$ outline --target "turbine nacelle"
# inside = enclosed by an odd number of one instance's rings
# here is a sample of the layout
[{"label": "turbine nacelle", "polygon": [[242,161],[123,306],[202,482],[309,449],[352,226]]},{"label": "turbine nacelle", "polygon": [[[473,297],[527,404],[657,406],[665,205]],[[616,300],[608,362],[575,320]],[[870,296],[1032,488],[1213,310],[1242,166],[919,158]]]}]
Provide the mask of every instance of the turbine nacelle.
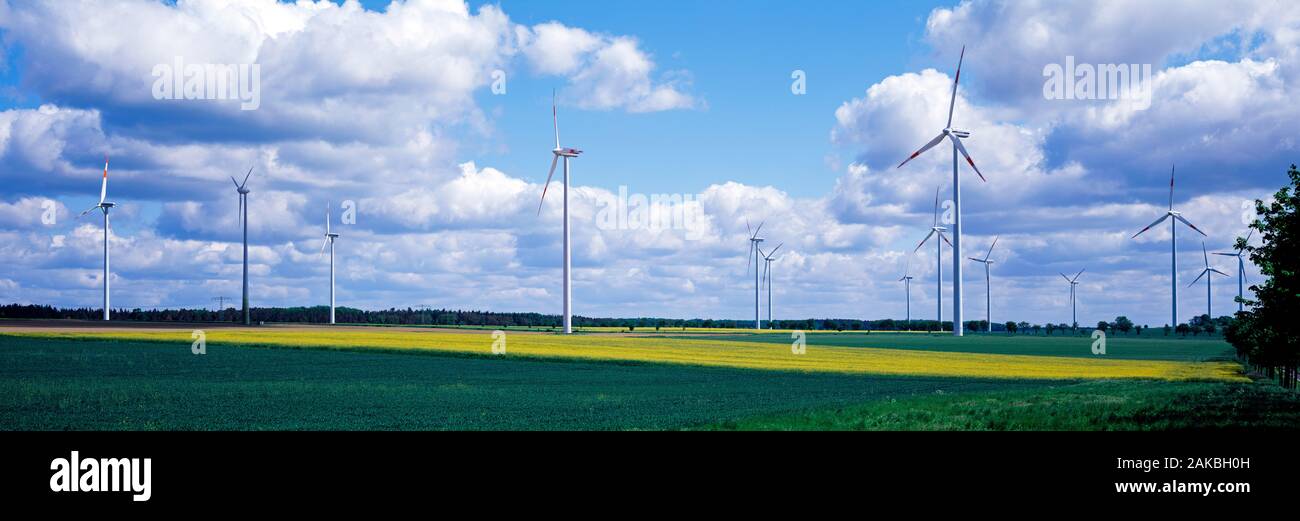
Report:
[{"label": "turbine nacelle", "polygon": [[949,128],[948,129],[944,129],[943,133],[955,136],[959,138],[968,138],[972,134],[968,131]]},{"label": "turbine nacelle", "polygon": [[578,157],[582,152],[582,150],[571,148],[558,148],[553,150],[553,154],[557,156],[564,157]]}]

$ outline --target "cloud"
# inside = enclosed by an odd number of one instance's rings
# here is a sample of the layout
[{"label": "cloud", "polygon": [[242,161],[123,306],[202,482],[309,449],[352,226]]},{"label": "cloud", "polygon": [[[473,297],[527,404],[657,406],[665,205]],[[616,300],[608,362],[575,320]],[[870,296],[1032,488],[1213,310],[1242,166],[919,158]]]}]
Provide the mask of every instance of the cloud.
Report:
[{"label": "cloud", "polygon": [[579,28],[571,28],[555,22],[547,22],[521,32],[524,54],[535,69],[543,73],[569,76],[569,86],[566,90],[566,97],[582,108],[603,110],[622,109],[631,112],[651,112],[695,108],[700,102],[685,92],[690,77],[681,71],[675,71],[657,83],[651,78],[656,65],[635,39],[623,36],[614,37],[594,34]]}]

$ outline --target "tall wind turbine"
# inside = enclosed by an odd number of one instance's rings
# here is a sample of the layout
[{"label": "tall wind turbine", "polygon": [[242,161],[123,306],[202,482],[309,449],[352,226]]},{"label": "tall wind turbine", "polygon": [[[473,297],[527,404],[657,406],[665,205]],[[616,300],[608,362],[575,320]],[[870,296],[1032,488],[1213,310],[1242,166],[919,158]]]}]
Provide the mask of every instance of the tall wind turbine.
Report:
[{"label": "tall wind turbine", "polygon": [[906,321],[910,330],[910,284],[914,277],[906,274],[898,280],[905,282],[906,294]]},{"label": "tall wind turbine", "polygon": [[323,255],[326,245],[328,245],[330,254],[330,304],[329,323],[332,325],[336,323],[335,316],[335,269],[334,256],[335,250],[334,245],[335,241],[340,235],[336,233],[331,233],[330,228],[330,223],[331,215],[329,202],[327,205],[327,212],[325,224],[326,229],[322,245],[321,252]]},{"label": "tall wind turbine", "polygon": [[563,157],[563,288],[563,334],[572,334],[571,296],[571,243],[570,236],[569,211],[570,159],[578,157],[583,151],[577,149],[561,147],[558,129],[558,118],[554,95],[553,92],[553,124],[555,139],[555,147],[552,151],[553,159],[539,204],[538,215],[540,215],[545,196],[559,160]]},{"label": "tall wind turbine", "polygon": [[755,283],[755,329],[761,330],[760,305],[760,277],[758,266],[762,254],[759,248],[764,239],[758,237],[758,234],[765,222],[760,222],[760,225],[755,229],[750,227],[750,223],[746,221],[747,228],[750,233],[749,239],[750,243],[750,250],[747,256],[747,275],[752,261],[754,271]]},{"label": "tall wind turbine", "polygon": [[84,216],[91,211],[98,209],[103,213],[103,321],[110,321],[110,255],[109,244],[110,226],[109,215],[110,209],[114,207],[115,203],[106,201],[106,192],[109,160],[106,154],[101,186],[101,196],[98,204],[83,211],[78,217]]},{"label": "tall wind turbine", "polygon": [[1180,212],[1173,210],[1174,176],[1175,170],[1171,165],[1171,173],[1169,203],[1169,208],[1165,214],[1133,236],[1135,238],[1151,228],[1172,217],[1174,220],[1170,221],[1171,239],[1171,306],[1172,312],[1170,325],[1174,326],[1178,325],[1177,298],[1178,285],[1177,278],[1177,246],[1176,239],[1177,223],[1181,222],[1202,235],[1207,235],[1182,216]]},{"label": "tall wind turbine", "polygon": [[1211,284],[1212,274],[1218,274],[1224,276],[1228,276],[1227,274],[1210,265],[1208,261],[1208,254],[1206,251],[1204,241],[1202,244],[1203,249],[1204,267],[1196,279],[1188,286],[1189,288],[1197,282],[1204,276],[1206,280],[1207,290],[1207,314],[1212,320],[1212,301]]},{"label": "tall wind turbine", "polygon": [[965,47],[963,46],[952,89],[947,124],[936,137],[898,165],[898,169],[928,150],[936,146],[946,138],[951,141],[953,148],[953,203],[954,207],[953,240],[953,275],[954,279],[953,290],[953,336],[963,336],[962,313],[963,298],[962,286],[961,235],[961,212],[960,179],[958,173],[958,153],[960,153],[982,181],[986,181],[966,150],[961,140],[970,136],[970,132],[952,128],[953,111],[955,106],[955,96],[958,86]]},{"label": "tall wind turbine", "polygon": [[983,259],[972,257],[969,259],[984,264],[986,275],[986,313],[987,331],[992,333],[991,308],[991,275],[990,277],[991,266],[996,262],[990,259],[991,252],[996,245],[998,237],[996,236],[988,251]]},{"label": "tall wind turbine", "polygon": [[[931,237],[937,235],[942,241],[936,240],[936,318],[940,332],[942,327],[942,242],[948,242],[951,248],[953,243],[948,240],[945,234],[947,229],[939,225],[938,206],[938,200],[939,190],[937,187],[934,212],[934,220],[930,231],[914,250],[914,254],[921,249]],[[954,324],[955,330],[958,326]]]},{"label": "tall wind turbine", "polygon": [[251,325],[249,302],[248,259],[248,242],[247,195],[251,192],[247,187],[247,182],[253,170],[251,166],[242,183],[239,182],[231,175],[232,182],[236,186],[239,199],[239,209],[237,215],[238,224],[242,227],[243,241],[242,293],[242,301],[243,321],[245,325]]},{"label": "tall wind turbine", "polygon": [[773,325],[772,296],[772,284],[771,271],[770,267],[773,261],[776,260],[775,253],[784,243],[780,243],[776,248],[766,254],[759,252],[764,262],[763,277],[767,287],[767,293],[768,323],[770,329],[775,329]]},{"label": "tall wind turbine", "polygon": [[1224,253],[1216,252],[1215,255],[1235,257],[1238,263],[1238,312],[1244,311],[1244,286],[1246,282],[1245,268],[1244,263],[1246,255],[1245,254],[1244,245],[1248,243],[1253,233],[1253,228],[1245,238],[1242,247],[1235,248],[1235,253]]},{"label": "tall wind turbine", "polygon": [[1077,319],[1076,294],[1076,288],[1079,283],[1077,281],[1086,268],[1081,270],[1072,279],[1062,273],[1061,275],[1070,285],[1070,299],[1072,311],[1072,326],[1076,329],[1078,324]]}]

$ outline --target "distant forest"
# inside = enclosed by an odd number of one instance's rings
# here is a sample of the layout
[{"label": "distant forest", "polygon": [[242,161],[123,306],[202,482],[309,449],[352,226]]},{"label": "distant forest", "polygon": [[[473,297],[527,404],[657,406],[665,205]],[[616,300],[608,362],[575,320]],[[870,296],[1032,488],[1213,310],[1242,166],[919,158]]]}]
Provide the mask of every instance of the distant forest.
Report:
[{"label": "distant forest", "polygon": [[[559,328],[562,324],[561,316],[532,313],[519,313],[412,308],[371,311],[339,306],[336,310],[336,322],[343,324],[403,325],[422,326]],[[853,319],[810,318],[799,320],[775,320],[775,329],[854,331],[859,330],[892,331],[952,331],[952,321],[914,320],[910,322],[892,319],[869,320]],[[754,321],[727,319],[599,318],[573,316],[574,327],[607,327],[653,329],[686,328],[753,328]],[[238,323],[242,316],[239,309],[229,308],[218,311],[203,309],[115,309],[111,318],[120,321],[212,323]],[[1145,328],[1134,324],[1125,317],[1118,317],[1112,322],[1101,322],[1094,327],[1082,324],[1076,329],[1065,323],[1040,325],[1023,322],[994,323],[992,331],[1028,334],[1063,332],[1071,330],[1077,333],[1100,329],[1115,333],[1142,335]],[[64,319],[97,320],[103,316],[100,308],[59,308],[48,305],[0,305],[0,319]],[[328,323],[328,306],[282,308],[251,308],[252,323]],[[1232,323],[1229,316],[1211,320],[1208,316],[1194,317],[1190,324],[1162,328],[1165,337],[1172,333],[1183,335],[1220,332]],[[965,322],[968,332],[987,331],[987,324],[983,319]],[[764,321],[764,328],[773,327]]]}]

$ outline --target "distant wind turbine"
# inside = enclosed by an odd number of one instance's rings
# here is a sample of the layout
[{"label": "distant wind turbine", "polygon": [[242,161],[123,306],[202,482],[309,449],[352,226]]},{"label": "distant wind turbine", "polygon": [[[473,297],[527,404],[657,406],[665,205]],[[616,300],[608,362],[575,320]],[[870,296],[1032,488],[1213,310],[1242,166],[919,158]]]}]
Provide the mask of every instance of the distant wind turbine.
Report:
[{"label": "distant wind turbine", "polygon": [[996,245],[998,237],[996,236],[988,251],[983,259],[972,257],[969,259],[978,262],[983,263],[985,267],[986,277],[986,313],[987,331],[992,333],[991,308],[991,274],[990,276],[991,266],[996,262],[990,259],[991,252]]},{"label": "distant wind turbine", "polygon": [[958,173],[958,153],[960,153],[982,181],[987,181],[974,163],[961,140],[970,136],[970,131],[952,129],[953,113],[965,47],[963,46],[952,89],[947,124],[936,137],[898,165],[898,169],[928,150],[934,147],[947,138],[953,144],[953,202],[955,219],[953,225],[953,274],[954,278],[953,291],[953,336],[963,336],[962,314],[963,310],[961,243],[961,234],[962,230],[961,217],[960,179]]},{"label": "distant wind turbine", "polygon": [[[1245,267],[1244,265],[1246,256],[1244,247],[1235,248],[1235,253],[1224,253],[1216,252],[1215,255],[1235,257],[1238,264],[1238,312],[1244,311],[1244,288],[1246,281]],[[1252,229],[1248,234],[1244,240],[1244,244],[1248,244],[1254,230]]]},{"label": "distant wind turbine", "polygon": [[761,330],[760,301],[760,274],[758,268],[758,264],[761,258],[761,250],[758,248],[764,239],[758,237],[758,234],[765,222],[760,222],[760,225],[755,229],[751,228],[747,219],[746,224],[749,231],[750,252],[747,255],[747,276],[752,262],[755,280],[755,329]]},{"label": "distant wind turbine", "polygon": [[334,260],[335,246],[334,248],[335,241],[340,235],[336,233],[331,233],[330,228],[330,223],[331,215],[329,202],[327,203],[326,228],[321,250],[322,255],[328,244],[330,256],[330,288],[329,292],[330,300],[329,324],[336,324],[335,315],[335,265]]},{"label": "distant wind turbine", "polygon": [[242,297],[242,304],[243,324],[251,325],[249,301],[248,256],[248,218],[247,211],[248,207],[247,198],[250,191],[247,187],[247,182],[253,170],[251,166],[242,183],[237,181],[231,176],[232,183],[236,186],[239,197],[239,209],[237,215],[237,224],[242,227],[243,239]]},{"label": "distant wind turbine", "polygon": [[1164,215],[1137,233],[1131,238],[1135,238],[1151,228],[1172,217],[1170,228],[1171,232],[1171,307],[1172,311],[1171,325],[1178,325],[1177,298],[1178,285],[1177,278],[1177,245],[1176,240],[1177,222],[1182,222],[1193,230],[1205,236],[1207,235],[1182,216],[1180,212],[1173,210],[1174,176],[1175,169],[1171,166],[1171,173],[1169,203],[1169,208]]},{"label": "distant wind turbine", "polygon": [[553,124],[555,140],[555,147],[552,151],[553,159],[539,204],[538,215],[540,214],[546,193],[558,162],[563,157],[563,330],[564,334],[572,334],[572,319],[571,262],[571,247],[569,213],[570,159],[578,157],[583,151],[577,149],[561,147],[558,129],[558,115],[553,91]]},{"label": "distant wind turbine", "polygon": [[771,263],[778,259],[774,256],[776,251],[784,244],[780,243],[776,248],[765,254],[760,251],[764,264],[763,275],[767,288],[767,295],[768,321],[769,329],[775,329],[773,325],[772,292]]},{"label": "distant wind turbine", "polygon": [[[942,331],[942,243],[947,242],[951,247],[953,243],[948,240],[945,234],[947,229],[939,225],[938,204],[939,189],[937,187],[936,191],[933,223],[929,233],[922,240],[914,250],[914,254],[921,249],[931,237],[936,235],[943,241],[936,240],[936,318],[939,330]],[[957,328],[956,323],[953,328]]]},{"label": "distant wind turbine", "polygon": [[102,177],[101,190],[101,196],[98,204],[87,209],[79,214],[79,218],[98,208],[102,212],[104,225],[103,230],[103,321],[110,321],[110,253],[109,244],[110,226],[109,215],[110,209],[114,207],[115,203],[106,201],[106,191],[108,176],[109,159],[105,154],[105,163]]},{"label": "distant wind turbine", "polygon": [[1207,290],[1207,316],[1213,318],[1212,311],[1212,304],[1211,281],[1213,273],[1225,276],[1229,275],[1210,265],[1208,261],[1208,254],[1206,251],[1204,241],[1202,245],[1203,250],[1204,266],[1197,278],[1188,286],[1189,288],[1197,283],[1203,276],[1206,280]]},{"label": "distant wind turbine", "polygon": [[906,321],[910,330],[910,284],[914,277],[906,274],[898,280],[905,282],[906,294]]},{"label": "distant wind turbine", "polygon": [[1086,268],[1079,271],[1072,279],[1061,272],[1061,276],[1070,284],[1070,299],[1072,311],[1072,326],[1077,329],[1078,325],[1077,318],[1076,295],[1076,288],[1078,284],[1077,280],[1086,269]]}]

